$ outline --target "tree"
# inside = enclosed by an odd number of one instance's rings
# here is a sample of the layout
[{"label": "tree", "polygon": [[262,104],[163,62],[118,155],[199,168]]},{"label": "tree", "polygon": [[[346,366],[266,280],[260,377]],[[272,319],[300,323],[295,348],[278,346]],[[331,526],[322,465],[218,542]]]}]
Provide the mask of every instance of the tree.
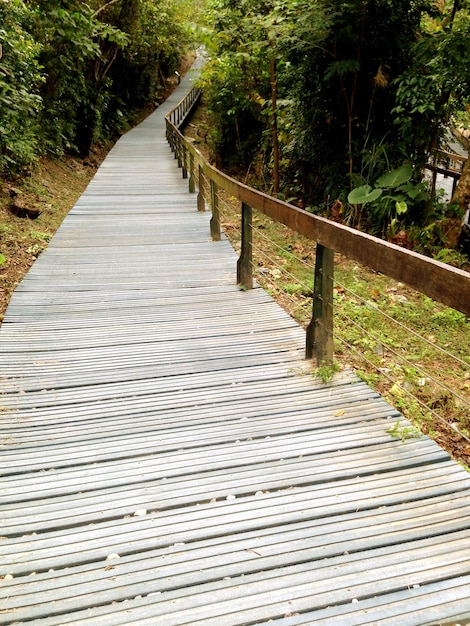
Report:
[{"label": "tree", "polygon": [[393,112],[396,117],[395,121],[401,138],[405,141],[409,152],[417,152],[415,160],[421,165],[430,160],[439,148],[446,129],[452,122],[453,115],[464,108],[470,100],[470,76],[468,70],[470,55],[470,24],[469,3],[461,0],[456,0],[450,7],[444,3],[427,16],[420,31],[420,37],[412,48],[413,62],[396,80],[397,92],[396,100],[397,104]]},{"label": "tree", "polygon": [[172,74],[179,64],[189,38],[182,9],[189,10],[188,0],[88,0],[9,0],[0,2],[0,42],[2,49],[0,66],[0,173],[13,173],[32,163],[40,152],[62,153],[68,151],[87,155],[92,142],[113,137],[123,130],[137,108],[155,100],[158,87],[168,73]]},{"label": "tree", "polygon": [[33,14],[21,0],[12,0],[8,2],[0,2],[0,172],[17,173],[34,160],[38,149],[38,121],[42,108],[42,101],[39,94],[43,79],[38,59],[41,51],[41,46],[34,40],[29,31]]},{"label": "tree", "polygon": [[[214,113],[217,136],[216,146],[221,156],[239,154],[245,169],[249,164],[240,147],[246,145],[262,147],[270,120],[278,120],[283,183],[287,194],[300,196],[305,203],[324,210],[337,199],[344,207],[343,219],[385,234],[389,222],[397,218],[422,224],[433,218],[432,203],[417,185],[423,177],[423,165],[440,149],[441,132],[450,121],[452,113],[467,102],[470,91],[468,65],[470,50],[468,0],[455,0],[452,5],[424,0],[296,0],[248,1],[212,0],[212,23],[215,30],[212,72],[206,89],[210,106]],[[411,179],[406,185],[410,206],[400,205],[399,215],[390,201],[385,210],[370,211],[371,206],[348,206],[347,197],[352,188],[372,183],[388,172],[397,170],[406,164],[411,168]],[[271,71],[271,84],[275,84],[281,96],[271,115],[267,116],[266,102],[270,105],[268,62],[275,60],[277,71],[274,79]]]},{"label": "tree", "polygon": [[132,14],[136,22],[132,25],[121,22],[122,15],[117,16],[117,24],[129,35],[130,45],[120,51],[111,74],[114,85],[114,99],[111,106],[121,110],[143,106],[150,101],[158,100],[158,91],[164,88],[166,77],[174,75],[174,71],[179,67],[182,56],[190,42],[189,31],[183,21],[183,15],[177,15],[175,5],[168,0],[155,0],[144,2],[140,0]]},{"label": "tree", "polygon": [[31,34],[40,46],[41,51],[39,59],[44,75],[44,85],[40,93],[43,103],[41,118],[42,131],[40,138],[44,149],[58,153],[73,149],[83,152],[93,134],[94,121],[90,109],[96,108],[97,96],[102,81],[106,73],[102,68],[113,62],[113,47],[126,45],[126,36],[116,28],[99,20],[99,10],[78,0],[29,0],[28,5],[33,17],[31,21]]},{"label": "tree", "polygon": [[[353,184],[353,175],[359,168],[362,149],[366,143],[378,145],[394,126],[389,113],[394,104],[394,94],[389,82],[410,62],[410,46],[416,39],[419,12],[408,2],[368,2],[357,0],[346,2],[319,0],[281,0],[269,2],[245,2],[233,3],[228,0],[215,0],[215,29],[219,35],[215,52],[218,61],[237,60],[241,57],[245,68],[253,68],[258,94],[247,91],[252,82],[249,77],[245,79],[244,100],[272,101],[272,96],[259,77],[260,69],[275,61],[279,71],[274,82],[271,71],[271,84],[278,84],[287,106],[282,113],[283,124],[291,130],[286,149],[291,159],[290,170],[293,178],[302,178],[304,182],[303,194],[310,200],[324,198],[324,190],[332,187],[331,192],[339,193]],[[270,77],[267,68],[263,76]]]},{"label": "tree", "polygon": [[308,201],[323,204],[328,198],[345,200],[345,192],[360,181],[376,177],[388,167],[393,167],[407,156],[402,143],[397,141],[392,111],[395,105],[396,86],[394,82],[412,63],[412,49],[417,39],[421,15],[417,3],[400,0],[396,2],[355,0],[347,2],[320,0],[312,7],[302,7],[311,14],[312,22],[320,20],[324,23],[321,39],[301,56],[292,54],[291,63],[296,69],[297,80],[293,85],[300,115],[297,127],[295,156],[305,181],[305,192]]}]

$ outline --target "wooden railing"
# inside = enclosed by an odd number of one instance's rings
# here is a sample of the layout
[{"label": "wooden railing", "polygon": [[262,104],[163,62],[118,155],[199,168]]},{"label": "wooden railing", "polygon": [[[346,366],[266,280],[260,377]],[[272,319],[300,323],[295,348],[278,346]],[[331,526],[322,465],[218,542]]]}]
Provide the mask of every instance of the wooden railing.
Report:
[{"label": "wooden railing", "polygon": [[230,177],[209,164],[191,142],[183,136],[181,129],[188,120],[192,108],[200,96],[200,90],[193,89],[166,118],[168,141],[183,172],[183,177],[189,177],[189,190],[194,193],[198,189],[197,210],[205,211],[206,201],[212,209],[211,234],[213,239],[220,240],[220,224],[218,206],[218,190],[222,189],[241,202],[241,251],[237,266],[237,282],[243,289],[251,289],[253,285],[252,240],[252,211],[256,210],[285,225],[294,231],[316,242],[316,261],[313,300],[313,316],[306,333],[306,358],[316,358],[318,365],[331,363],[333,359],[333,289],[334,251],[339,253],[409,286],[437,301],[453,308],[470,317],[470,273],[447,265],[359,231],[312,214],[254,189]]},{"label": "wooden railing", "polygon": [[194,87],[166,117],[167,122],[171,124],[174,128],[182,130],[187,122],[198,103],[202,94],[202,90]]},{"label": "wooden railing", "polygon": [[460,179],[466,158],[458,154],[446,151],[442,151],[438,153],[438,157],[435,163],[427,165],[426,167],[432,174],[431,184],[434,190],[436,187],[436,179],[438,173],[450,178],[452,178],[452,189],[451,196],[453,197],[459,179]]}]

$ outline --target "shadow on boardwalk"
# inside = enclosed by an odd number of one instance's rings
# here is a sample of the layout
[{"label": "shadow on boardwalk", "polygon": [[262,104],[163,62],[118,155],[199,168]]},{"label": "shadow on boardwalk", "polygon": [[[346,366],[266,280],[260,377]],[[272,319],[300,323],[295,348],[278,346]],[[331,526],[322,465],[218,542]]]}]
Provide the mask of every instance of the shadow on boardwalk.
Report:
[{"label": "shadow on boardwalk", "polygon": [[209,241],[209,215],[196,212],[196,197],[190,194],[165,141],[164,116],[189,86],[191,73],[165,105],[118,142],[83,195],[13,297],[0,333],[1,435],[2,486],[0,560],[0,624],[61,625],[261,624],[420,625],[470,618],[470,476],[427,438],[399,442],[385,432],[400,416],[355,376],[345,371],[326,386],[311,377],[303,357],[304,332],[259,288],[243,293],[235,287],[235,254],[227,241]]}]

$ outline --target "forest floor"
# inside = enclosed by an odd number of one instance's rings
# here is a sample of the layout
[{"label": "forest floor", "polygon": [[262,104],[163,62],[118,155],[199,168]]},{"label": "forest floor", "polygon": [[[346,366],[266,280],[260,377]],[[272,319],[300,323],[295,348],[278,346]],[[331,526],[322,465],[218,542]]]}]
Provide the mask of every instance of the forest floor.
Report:
[{"label": "forest floor", "polygon": [[[401,284],[337,255],[335,266],[335,360],[338,367],[350,367],[410,420],[412,427],[392,430],[391,434],[404,438],[419,436],[421,431],[431,436],[455,458],[468,467],[470,462],[470,320],[452,309],[441,306]],[[0,324],[12,293],[48,242],[64,218],[83,192],[112,144],[94,146],[87,160],[68,156],[59,159],[42,158],[32,172],[21,180],[0,183]],[[284,227],[258,215],[255,239],[256,263],[255,274],[257,281],[304,327],[311,316],[311,298],[315,252],[312,242],[296,237]],[[239,208],[232,198],[221,198],[221,206],[224,231],[237,248],[239,235]],[[208,122],[201,110],[188,129],[199,149],[207,153]],[[39,214],[35,219],[14,215],[11,211],[12,204]]]}]

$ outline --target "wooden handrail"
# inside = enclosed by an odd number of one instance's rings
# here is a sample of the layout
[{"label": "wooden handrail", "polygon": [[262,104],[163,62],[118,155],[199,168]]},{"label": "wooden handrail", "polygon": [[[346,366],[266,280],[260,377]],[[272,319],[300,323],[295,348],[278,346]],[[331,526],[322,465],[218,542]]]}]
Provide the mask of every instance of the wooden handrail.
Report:
[{"label": "wooden handrail", "polygon": [[440,158],[445,160],[452,161],[453,161],[460,164],[461,168],[468,158],[464,156],[456,153],[443,150],[438,152],[438,154]]},{"label": "wooden handrail", "polygon": [[[198,181],[204,180],[211,184],[211,189],[217,188],[222,189],[245,205],[266,215],[275,221],[284,224],[296,232],[314,241],[325,249],[333,250],[374,270],[406,284],[433,299],[457,310],[470,317],[470,273],[450,266],[365,233],[308,212],[250,187],[225,174],[207,162],[191,141],[184,137],[175,121],[183,114],[178,112],[179,106],[184,113],[184,120],[189,116],[186,98],[194,102],[194,94],[190,93],[166,118],[168,140],[172,148],[178,155],[185,154],[183,161],[191,163],[193,168],[198,168],[199,172]],[[330,357],[319,359],[319,353],[317,349],[317,361],[330,361]],[[194,180],[194,172],[190,172],[190,179]],[[215,196],[212,190],[211,197]]]}]

